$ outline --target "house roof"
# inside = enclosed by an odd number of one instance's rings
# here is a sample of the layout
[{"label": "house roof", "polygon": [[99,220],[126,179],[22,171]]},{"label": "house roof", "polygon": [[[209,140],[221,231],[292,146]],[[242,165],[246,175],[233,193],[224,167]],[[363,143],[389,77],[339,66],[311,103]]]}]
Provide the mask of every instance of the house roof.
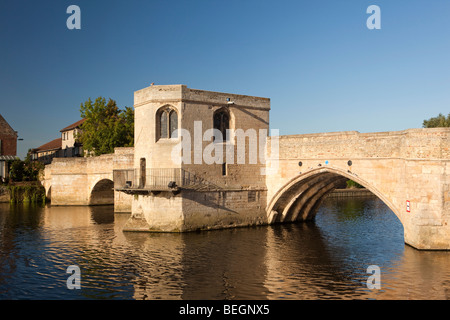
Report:
[{"label": "house roof", "polygon": [[30,150],[33,152],[40,152],[54,150],[61,149],[62,145],[62,138],[58,138],[56,139],[51,141],[37,148]]},{"label": "house roof", "polygon": [[80,126],[81,126],[81,124],[87,119],[82,119],[78,121],[60,130],[60,132],[62,132],[66,131],[71,130]]},{"label": "house roof", "polygon": [[0,113],[0,134],[11,136],[16,136],[17,138],[17,133],[2,116]]}]

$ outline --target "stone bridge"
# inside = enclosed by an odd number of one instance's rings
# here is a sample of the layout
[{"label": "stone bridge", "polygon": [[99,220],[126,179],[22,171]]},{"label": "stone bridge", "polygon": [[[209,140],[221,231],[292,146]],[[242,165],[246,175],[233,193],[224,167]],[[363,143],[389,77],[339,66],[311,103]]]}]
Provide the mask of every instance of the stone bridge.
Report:
[{"label": "stone bridge", "polygon": [[117,212],[131,212],[131,196],[120,192],[114,191],[113,170],[128,169],[133,167],[133,148],[116,148],[114,154],[103,155],[98,157],[58,158],[54,158],[51,164],[46,166],[42,183],[45,187],[47,198],[51,199],[51,205],[114,205]]},{"label": "stone bridge", "polygon": [[[278,157],[269,157],[265,165],[275,170],[266,175],[266,193],[262,193],[259,205],[261,209],[258,219],[266,224],[312,220],[326,194],[350,179],[364,186],[383,201],[396,215],[404,227],[405,243],[419,249],[450,249],[450,168],[449,129],[413,129],[395,132],[367,133],[347,132],[278,136]],[[133,156],[133,148],[117,148],[114,154],[88,158],[76,158],[54,159],[53,163],[46,167],[43,183],[53,205],[84,205],[115,204],[115,211],[132,211],[133,195],[114,191],[113,170],[134,169]],[[240,202],[235,206],[241,208],[240,215],[246,216],[246,208],[240,195]],[[274,149],[270,150],[274,138],[268,142],[268,154],[273,154]],[[182,193],[171,197],[184,197]],[[230,196],[226,201],[236,201]],[[165,196],[157,199],[170,199]]]},{"label": "stone bridge", "polygon": [[283,136],[279,137],[279,158],[268,160],[268,165],[277,168],[276,173],[267,176],[267,205],[268,223],[312,220],[321,202],[330,191],[351,179],[365,187],[382,200],[396,215],[404,227],[404,237],[407,244],[420,249],[450,249],[450,168],[449,129],[438,129],[413,129],[396,132],[369,133],[347,132],[312,134]]}]

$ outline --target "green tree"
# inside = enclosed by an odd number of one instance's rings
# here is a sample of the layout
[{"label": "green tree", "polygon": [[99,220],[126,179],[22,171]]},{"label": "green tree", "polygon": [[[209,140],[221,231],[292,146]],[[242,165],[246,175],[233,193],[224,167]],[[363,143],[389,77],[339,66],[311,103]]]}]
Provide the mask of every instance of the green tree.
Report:
[{"label": "green tree", "polygon": [[9,175],[11,180],[14,181],[19,182],[17,181],[22,181],[24,176],[24,163],[23,161],[19,159],[14,159],[16,160],[11,161],[9,165]]},{"label": "green tree", "polygon": [[352,180],[347,180],[346,182],[347,188],[365,188],[356,182]]},{"label": "green tree", "polygon": [[88,155],[95,156],[103,154],[113,153],[115,147],[128,147],[133,146],[134,140],[134,113],[132,108],[127,107],[123,110],[119,109],[115,101],[110,98],[107,103],[104,97],[98,97],[94,102],[89,98],[85,103],[80,106],[81,117],[87,120],[81,126],[82,132],[77,136],[77,140],[83,144],[83,149],[88,151]]},{"label": "green tree", "polygon": [[433,117],[427,120],[424,120],[423,123],[423,127],[426,128],[445,127],[450,127],[450,113],[446,116],[440,113],[437,117]]},{"label": "green tree", "polygon": [[38,181],[41,170],[44,170],[45,167],[43,163],[36,161],[32,161],[30,151],[30,149],[23,163],[23,180],[26,181]]},{"label": "green tree", "polygon": [[36,161],[32,161],[29,153],[25,160],[16,159],[10,162],[9,167],[9,172],[11,180],[16,182],[25,181],[38,181],[40,172],[44,169],[44,165],[41,163]]}]

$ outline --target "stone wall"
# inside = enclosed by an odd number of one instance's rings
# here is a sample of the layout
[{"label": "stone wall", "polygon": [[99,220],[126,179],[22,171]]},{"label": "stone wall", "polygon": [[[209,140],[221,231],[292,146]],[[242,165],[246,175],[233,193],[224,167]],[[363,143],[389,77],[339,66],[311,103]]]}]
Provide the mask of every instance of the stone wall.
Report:
[{"label": "stone wall", "polygon": [[162,192],[156,195],[133,195],[132,206],[132,215],[127,223],[124,227],[124,231],[137,231],[170,232],[179,232],[183,231],[184,219],[182,208],[182,199],[181,195],[174,195],[170,192]]},{"label": "stone wall", "polygon": [[88,205],[115,204],[115,210],[118,212],[131,212],[131,196],[117,192],[113,190],[113,170],[128,169],[132,166],[134,157],[133,154],[133,148],[116,148],[114,154],[109,154],[96,157],[76,158],[55,158],[50,165],[45,166],[44,177],[41,182],[46,189],[47,195],[51,200],[52,205]]},{"label": "stone wall", "polygon": [[[133,168],[134,158],[134,147],[126,147],[128,148],[123,147],[124,148],[115,148],[115,151],[113,159],[113,169],[116,170],[128,169]],[[114,191],[114,208],[115,212],[131,212],[132,208],[132,202],[133,196],[122,192]]]},{"label": "stone wall", "polygon": [[187,231],[216,229],[245,226],[261,225],[267,223],[265,210],[266,190],[228,190],[226,191],[206,191],[202,192],[190,191],[183,192],[183,212],[185,219],[184,229]]},{"label": "stone wall", "polygon": [[184,190],[177,194],[170,192],[161,192],[156,194],[142,195],[134,195],[133,200],[133,214],[123,231],[181,232],[216,229],[267,224],[265,209],[266,190],[203,191]]},{"label": "stone wall", "polygon": [[[87,158],[55,158],[50,165],[47,165],[45,169],[46,173],[44,174],[45,178],[44,186],[47,188],[47,194],[51,193],[51,205],[89,205],[88,179],[86,166],[87,162]],[[50,170],[50,174],[46,172]]]},{"label": "stone wall", "polygon": [[[266,197],[265,176],[260,173],[265,166],[264,159],[258,156],[260,151],[263,158],[269,122],[270,100],[266,98],[190,89],[183,85],[153,86],[135,92],[135,136],[134,169],[139,170],[141,159],[145,158],[146,168],[150,170],[170,168],[180,168],[199,178],[203,179],[205,188],[195,190],[182,190],[180,194],[172,196],[170,192],[163,192],[159,194],[137,195],[133,202],[133,216],[127,229],[131,231],[133,223],[137,229],[184,231],[266,223],[265,205]],[[171,139],[158,139],[158,110],[167,106],[174,108],[178,114],[178,126],[190,135]],[[215,112],[220,109],[226,110],[230,116],[230,129],[234,132],[242,129],[227,142],[213,142],[212,138],[204,141],[204,133],[213,127],[213,117]],[[173,149],[187,137],[189,149],[184,149],[183,158],[173,158]],[[224,160],[209,164],[204,156],[216,154],[207,148],[223,150]],[[256,149],[251,149],[247,135],[254,134]],[[142,225],[136,222],[142,215],[149,226]],[[244,159],[238,159],[241,145],[244,145]],[[249,154],[258,153],[255,163],[250,162]],[[232,149],[232,158],[226,158],[227,148]],[[260,129],[263,133],[263,139],[260,144]],[[237,140],[243,136],[242,142]]]},{"label": "stone wall", "polygon": [[[145,158],[147,168],[182,168],[192,173],[200,176],[217,185],[229,187],[241,186],[244,179],[245,185],[263,187],[265,183],[264,178],[260,173],[263,166],[259,158],[255,164],[250,164],[247,157],[244,165],[237,164],[238,149],[235,141],[220,144],[222,148],[231,147],[234,155],[233,159],[224,160],[227,164],[227,174],[222,176],[222,163],[206,165],[204,159],[200,159],[200,163],[196,161],[196,154],[203,155],[205,148],[213,146],[212,141],[203,141],[203,135],[206,130],[213,128],[213,113],[220,108],[227,108],[231,117],[231,129],[242,129],[244,132],[251,129],[258,133],[260,129],[268,130],[269,120],[270,100],[265,98],[190,89],[183,85],[173,85],[169,86],[152,86],[135,92],[135,155],[134,168],[139,168],[141,158]],[[171,156],[175,146],[179,145],[183,139],[179,136],[175,139],[159,139],[156,132],[157,126],[157,111],[164,106],[173,107],[178,113],[178,127],[187,131],[190,135],[190,156],[188,161],[174,161]],[[201,122],[201,129],[197,132],[195,128],[195,122]],[[247,141],[244,154],[249,155],[249,146]],[[200,143],[195,143],[196,137],[200,139]]]},{"label": "stone wall", "polygon": [[[448,191],[448,182],[449,142],[450,129],[438,129],[414,129],[396,132],[367,133],[349,132],[286,136],[279,137],[279,166],[276,174],[266,176],[268,192],[269,212],[280,195],[280,191],[293,181],[300,180],[311,172],[323,173],[330,172],[354,180],[367,188],[384,201],[397,216],[404,226],[405,241],[416,248],[450,248],[450,241]],[[406,201],[409,201],[409,213],[406,209]],[[351,165],[347,164],[350,159]]]}]

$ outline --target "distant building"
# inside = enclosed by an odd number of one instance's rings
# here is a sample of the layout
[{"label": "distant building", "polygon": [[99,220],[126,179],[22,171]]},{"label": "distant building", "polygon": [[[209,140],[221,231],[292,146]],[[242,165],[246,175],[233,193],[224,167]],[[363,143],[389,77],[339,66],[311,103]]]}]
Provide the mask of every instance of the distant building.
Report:
[{"label": "distant building", "polygon": [[60,130],[61,134],[62,144],[61,146],[62,150],[62,155],[59,157],[77,157],[83,155],[82,144],[76,141],[77,134],[81,133],[81,125],[84,123],[85,119],[82,119]]},{"label": "distant building", "polygon": [[82,119],[60,130],[61,137],[53,140],[37,148],[31,150],[30,152],[32,160],[39,161],[45,164],[48,164],[52,162],[53,158],[70,157],[76,157],[83,156],[83,152],[82,145],[76,141],[77,134],[81,133],[81,126],[85,119]]},{"label": "distant building", "polygon": [[59,156],[61,152],[62,140],[61,138],[57,138],[37,148],[31,150],[30,155],[31,153],[31,159],[37,161],[39,161],[45,164],[48,164],[52,162],[52,159]]},{"label": "distant building", "polygon": [[16,131],[13,130],[13,129],[4,118],[0,114],[0,179],[2,180],[8,177],[8,167],[7,160],[13,160],[16,158],[17,150],[17,140],[18,136]]}]

